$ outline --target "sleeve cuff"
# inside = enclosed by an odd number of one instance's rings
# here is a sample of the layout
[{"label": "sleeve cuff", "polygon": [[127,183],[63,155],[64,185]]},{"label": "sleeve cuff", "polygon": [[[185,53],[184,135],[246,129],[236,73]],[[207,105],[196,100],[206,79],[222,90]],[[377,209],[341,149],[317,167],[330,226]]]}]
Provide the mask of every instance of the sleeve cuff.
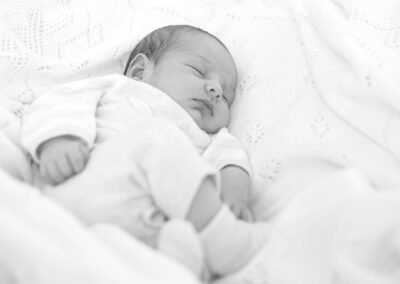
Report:
[{"label": "sleeve cuff", "polygon": [[233,165],[241,168],[246,171],[250,176],[251,172],[251,168],[249,160],[247,154],[242,145],[237,138],[230,134],[226,128],[220,130],[217,134],[212,137],[212,141],[208,147],[203,154],[203,157],[212,165],[218,170],[220,170],[225,167],[229,165]]},{"label": "sleeve cuff", "polygon": [[31,156],[33,160],[37,163],[39,163],[38,150],[40,146],[45,142],[53,138],[64,136],[72,136],[77,137],[81,139],[86,142],[89,148],[93,147],[94,139],[95,139],[94,135],[89,135],[87,131],[82,130],[65,128],[64,127],[59,129],[54,129],[51,131],[42,131],[42,132],[29,135],[26,135],[24,139],[22,139],[22,145]]}]

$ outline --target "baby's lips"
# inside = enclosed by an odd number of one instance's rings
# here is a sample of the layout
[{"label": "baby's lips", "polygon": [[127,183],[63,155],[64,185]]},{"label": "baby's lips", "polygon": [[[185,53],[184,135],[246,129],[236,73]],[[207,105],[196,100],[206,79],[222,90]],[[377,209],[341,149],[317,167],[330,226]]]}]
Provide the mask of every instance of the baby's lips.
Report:
[{"label": "baby's lips", "polygon": [[200,105],[202,109],[206,109],[213,117],[214,114],[214,106],[210,101],[204,100],[196,100],[196,102]]}]

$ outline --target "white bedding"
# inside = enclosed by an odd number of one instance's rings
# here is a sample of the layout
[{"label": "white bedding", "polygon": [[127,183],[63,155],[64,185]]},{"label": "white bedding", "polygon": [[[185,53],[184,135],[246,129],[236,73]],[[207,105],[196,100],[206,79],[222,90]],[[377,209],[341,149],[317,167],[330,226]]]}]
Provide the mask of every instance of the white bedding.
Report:
[{"label": "white bedding", "polygon": [[[130,50],[139,39],[153,29],[164,25],[183,23],[199,26],[219,36],[230,49],[237,63],[239,74],[237,97],[232,110],[231,130],[247,147],[254,175],[252,208],[257,220],[269,221],[273,229],[269,243],[243,271],[221,281],[228,283],[332,283],[400,283],[400,278],[399,201],[400,173],[400,2],[396,0],[283,0],[279,1],[257,0],[112,0],[83,1],[79,0],[2,0],[0,6],[0,103],[10,111],[10,115],[0,115],[0,128],[6,128],[9,120],[48,86],[76,79],[112,73],[121,73]],[[8,206],[19,202],[17,197],[6,200],[0,195],[2,224],[10,230],[1,230],[0,249],[9,248],[8,254],[1,253],[0,277],[18,277],[15,283],[33,283],[32,277],[40,283],[46,283],[43,277],[49,277],[48,284],[58,274],[29,259],[37,254],[39,245],[48,246],[48,239],[63,243],[57,230],[63,224],[54,214],[48,215],[48,226],[55,235],[41,229],[41,223],[30,218],[21,223],[19,214],[29,214],[22,207],[16,216]],[[127,247],[142,249],[144,254],[137,258],[132,255],[117,264],[119,253],[126,251],[104,243],[104,237],[76,225],[77,235],[94,241],[85,258],[76,257],[76,252],[63,247],[64,259],[51,268],[77,272],[67,274],[78,278],[99,277],[93,270],[92,261],[96,260],[96,272],[108,273],[103,267],[110,267],[109,276],[122,281],[139,275],[149,267],[140,266],[140,258],[151,259],[153,271],[163,271],[166,266],[178,269],[173,277],[189,277],[173,263],[157,265],[158,260],[165,261],[161,255],[151,253],[134,241],[126,241]],[[14,183],[1,175],[1,195],[11,193]],[[61,249],[55,246],[49,248],[48,260]],[[101,259],[97,254],[108,254],[109,262]],[[22,241],[35,238],[38,246]],[[116,229],[109,230],[119,236],[124,234]],[[77,242],[69,234],[68,242]],[[151,273],[148,280],[159,273]]]},{"label": "white bedding", "polygon": [[189,271],[165,256],[156,252],[133,238],[115,226],[103,224],[89,228],[85,227],[69,213],[52,201],[32,188],[15,181],[0,171],[1,188],[0,209],[0,222],[1,226],[0,241],[0,283],[35,283],[39,284],[70,283],[162,283],[198,283],[194,276]]}]

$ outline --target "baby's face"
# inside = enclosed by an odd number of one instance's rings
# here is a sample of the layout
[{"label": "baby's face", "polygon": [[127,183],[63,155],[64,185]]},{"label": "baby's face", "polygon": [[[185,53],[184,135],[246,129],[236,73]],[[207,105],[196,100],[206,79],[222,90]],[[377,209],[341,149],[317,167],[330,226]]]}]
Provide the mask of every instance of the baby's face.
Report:
[{"label": "baby's face", "polygon": [[199,126],[202,129],[208,133],[214,133],[223,127],[227,126],[230,118],[230,105],[234,99],[237,76],[236,68],[233,60],[229,52],[215,39],[207,35],[200,34],[193,37],[187,37],[183,39],[180,47],[173,50],[168,51],[160,58],[158,63],[154,66],[152,72],[148,72],[143,81],[147,82],[163,91],[179,104],[182,108],[186,110]]}]

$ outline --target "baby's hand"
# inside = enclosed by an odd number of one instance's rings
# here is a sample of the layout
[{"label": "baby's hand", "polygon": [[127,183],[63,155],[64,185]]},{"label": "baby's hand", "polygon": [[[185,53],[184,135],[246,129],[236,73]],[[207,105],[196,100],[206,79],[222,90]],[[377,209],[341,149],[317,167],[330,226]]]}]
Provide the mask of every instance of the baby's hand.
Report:
[{"label": "baby's hand", "polygon": [[38,154],[40,165],[40,173],[51,185],[56,185],[64,181],[72,176],[81,172],[85,166],[89,156],[89,149],[85,142],[79,138],[68,136],[62,136],[53,138],[43,143],[39,148]]},{"label": "baby's hand", "polygon": [[232,166],[227,166],[221,170],[221,175],[222,197],[223,201],[228,205],[233,213],[240,219],[247,221],[251,221],[252,217],[250,211],[248,207],[250,199],[250,190],[251,184],[249,175],[242,169],[238,167]]}]

